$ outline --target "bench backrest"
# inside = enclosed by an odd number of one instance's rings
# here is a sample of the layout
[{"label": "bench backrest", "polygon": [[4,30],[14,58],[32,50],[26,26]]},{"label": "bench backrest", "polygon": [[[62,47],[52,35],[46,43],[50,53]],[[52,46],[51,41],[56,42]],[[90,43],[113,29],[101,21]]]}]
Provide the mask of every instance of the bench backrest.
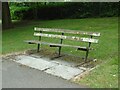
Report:
[{"label": "bench backrest", "polygon": [[[60,29],[55,29],[45,28],[41,28],[35,27],[34,30],[35,30],[34,35],[35,36],[49,37],[53,38],[57,38],[71,40],[79,41],[84,42],[94,43],[98,43],[98,39],[91,38],[94,37],[99,37],[100,35],[100,33],[90,32],[80,31],[74,30]],[[71,36],[66,35],[68,36],[63,35],[64,33],[71,34],[83,35],[92,36],[89,38],[83,37]],[[51,32],[62,33],[62,35],[54,34],[47,34],[44,32]]]}]

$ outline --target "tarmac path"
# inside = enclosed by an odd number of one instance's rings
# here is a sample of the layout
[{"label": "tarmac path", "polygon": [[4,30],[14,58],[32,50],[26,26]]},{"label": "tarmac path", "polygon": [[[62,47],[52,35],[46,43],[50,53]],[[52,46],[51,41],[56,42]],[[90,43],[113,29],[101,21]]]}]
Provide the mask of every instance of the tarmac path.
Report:
[{"label": "tarmac path", "polygon": [[42,71],[34,69],[24,66],[21,65],[13,61],[7,60],[1,60],[3,61],[2,64],[2,88],[83,88],[86,86],[76,84],[72,82],[68,81],[58,77],[56,77],[52,75],[50,75]]}]

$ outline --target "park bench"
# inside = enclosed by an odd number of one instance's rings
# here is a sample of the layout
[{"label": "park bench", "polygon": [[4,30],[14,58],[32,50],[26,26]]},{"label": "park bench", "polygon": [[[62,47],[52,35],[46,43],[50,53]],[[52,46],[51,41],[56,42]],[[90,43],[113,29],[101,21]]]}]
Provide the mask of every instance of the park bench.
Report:
[{"label": "park bench", "polygon": [[[61,54],[61,47],[67,47],[76,48],[78,50],[86,51],[86,54],[84,59],[86,63],[88,56],[90,50],[93,50],[93,48],[91,48],[91,43],[96,43],[94,44],[98,43],[98,39],[92,37],[99,37],[100,35],[100,33],[92,32],[81,31],[75,30],[59,29],[45,28],[41,28],[35,27],[34,30],[34,36],[40,37],[39,38],[39,40],[30,40],[24,41],[30,44],[37,44],[37,50],[39,53],[40,46],[41,44],[45,44],[50,46],[51,47],[57,47],[59,48],[58,55],[59,57]],[[71,45],[67,44],[63,44],[63,40],[77,41],[81,43],[83,42],[87,43],[87,46]],[[60,43],[51,43],[42,41],[42,37],[53,38],[53,39],[55,38],[60,39]],[[83,35],[81,38],[80,35]],[[78,35],[80,36],[75,36]],[[72,33],[72,37],[71,35]],[[88,37],[85,37],[86,36]]]}]

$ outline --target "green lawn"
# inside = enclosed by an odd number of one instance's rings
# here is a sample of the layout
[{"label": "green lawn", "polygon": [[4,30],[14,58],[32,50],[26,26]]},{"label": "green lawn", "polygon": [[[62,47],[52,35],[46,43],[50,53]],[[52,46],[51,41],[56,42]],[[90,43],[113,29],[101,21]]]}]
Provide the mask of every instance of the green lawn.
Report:
[{"label": "green lawn", "polygon": [[[97,49],[95,51],[91,51],[89,57],[93,57],[97,58],[97,60],[101,61],[101,63],[99,67],[94,70],[88,75],[84,78],[79,81],[78,82],[78,83],[82,83],[87,85],[91,87],[101,88],[108,87],[108,88],[110,87],[115,88],[113,87],[118,87],[118,46],[118,19],[117,17],[113,17],[111,18],[101,18],[75,19],[67,19],[59,20],[33,21],[18,22],[14,22],[15,26],[13,29],[11,29],[3,31],[2,46],[3,44],[2,51],[3,51],[2,54],[6,54],[8,53],[21,51],[29,49],[33,49],[36,48],[36,45],[29,45],[23,42],[23,40],[37,39],[34,37],[33,36],[33,31],[34,33],[33,27],[35,26],[51,28],[60,28],[77,30],[86,31],[90,31],[99,32],[101,33],[101,37],[99,39],[99,44],[94,44],[91,46]],[[63,47],[62,52],[69,53],[77,55],[82,55],[85,53],[80,52],[79,54],[76,50],[69,48],[64,48]],[[43,46],[43,48],[47,48],[51,50],[57,50],[46,46]],[[50,41],[50,39],[44,38],[44,40],[49,41]],[[64,41],[64,43],[71,43],[68,41]],[[56,38],[55,41],[55,42],[59,42],[58,41]],[[74,42],[75,45],[79,44]],[[52,39],[51,40],[52,43],[54,40]],[[70,52],[71,51],[73,52]]]}]

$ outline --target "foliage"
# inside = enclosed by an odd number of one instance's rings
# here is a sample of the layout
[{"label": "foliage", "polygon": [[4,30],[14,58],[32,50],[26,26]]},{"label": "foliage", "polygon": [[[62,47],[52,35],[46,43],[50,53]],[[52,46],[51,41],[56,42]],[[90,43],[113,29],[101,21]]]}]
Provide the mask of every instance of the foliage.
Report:
[{"label": "foliage", "polygon": [[22,5],[17,3],[14,4],[10,3],[10,8],[11,16],[12,20],[15,20],[22,19],[25,11],[28,11],[29,7],[26,6],[25,7],[23,3]]},{"label": "foliage", "polygon": [[72,3],[64,2],[59,3],[57,2],[44,3],[42,2],[31,3],[27,2],[29,3],[11,3],[10,5],[12,17],[12,19],[53,19],[70,18],[75,18],[77,19],[81,18],[98,17],[108,17],[117,16],[118,14],[118,3],[116,2],[70,2]]}]

